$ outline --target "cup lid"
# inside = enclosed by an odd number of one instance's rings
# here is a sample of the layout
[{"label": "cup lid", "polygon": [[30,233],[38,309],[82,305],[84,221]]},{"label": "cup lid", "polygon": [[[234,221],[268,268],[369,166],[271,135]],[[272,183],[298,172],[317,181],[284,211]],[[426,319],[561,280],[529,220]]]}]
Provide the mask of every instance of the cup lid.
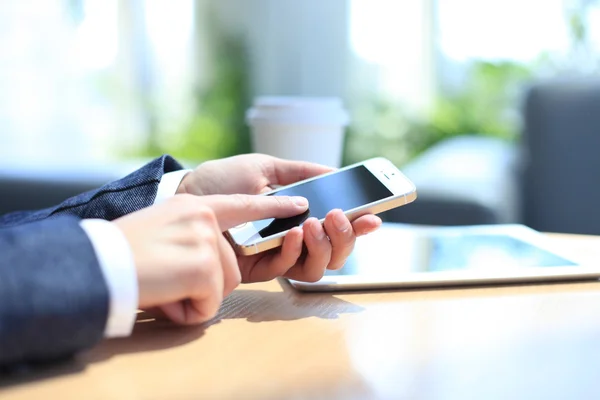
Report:
[{"label": "cup lid", "polygon": [[341,99],[334,97],[303,97],[281,96],[264,96],[255,98],[253,105],[246,113],[246,120],[249,125],[266,124],[327,125],[347,125],[349,122],[349,116],[343,106]]}]

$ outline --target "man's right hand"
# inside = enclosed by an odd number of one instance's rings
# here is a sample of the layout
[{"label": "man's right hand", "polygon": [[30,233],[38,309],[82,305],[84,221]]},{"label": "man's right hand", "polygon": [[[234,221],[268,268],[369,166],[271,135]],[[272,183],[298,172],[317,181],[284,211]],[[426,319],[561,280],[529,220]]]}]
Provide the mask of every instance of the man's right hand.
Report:
[{"label": "man's right hand", "polygon": [[295,198],[269,196],[227,195],[204,196],[178,195],[163,203],[120,218],[114,221],[127,239],[133,254],[136,267],[139,292],[138,308],[145,309],[157,307],[170,319],[181,324],[195,324],[204,322],[215,316],[223,299],[241,282],[240,271],[233,250],[222,234],[225,230],[248,221],[277,217],[282,218],[300,214],[308,208],[307,202],[300,206]]}]

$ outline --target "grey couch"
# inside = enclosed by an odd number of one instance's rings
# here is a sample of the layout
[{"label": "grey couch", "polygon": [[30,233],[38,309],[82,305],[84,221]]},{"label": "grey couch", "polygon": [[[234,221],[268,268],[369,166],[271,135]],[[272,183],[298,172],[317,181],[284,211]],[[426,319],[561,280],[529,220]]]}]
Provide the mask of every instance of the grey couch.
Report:
[{"label": "grey couch", "polygon": [[404,169],[407,175],[414,180],[420,195],[416,204],[385,214],[388,221],[446,225],[501,223],[518,222],[542,231],[590,234],[600,234],[600,135],[600,82],[580,79],[538,83],[529,90],[525,99],[523,111],[524,131],[520,142],[512,144],[495,139],[477,136],[467,136],[450,139],[432,148]]}]

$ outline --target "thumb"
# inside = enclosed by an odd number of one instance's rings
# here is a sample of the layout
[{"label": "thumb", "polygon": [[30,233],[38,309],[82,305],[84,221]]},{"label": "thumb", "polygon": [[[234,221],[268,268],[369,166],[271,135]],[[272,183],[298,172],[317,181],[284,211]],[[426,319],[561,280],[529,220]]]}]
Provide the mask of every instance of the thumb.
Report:
[{"label": "thumb", "polygon": [[221,230],[224,231],[241,224],[247,222],[270,218],[286,218],[304,213],[308,208],[308,201],[304,197],[270,196],[233,194],[235,195],[214,195],[201,197],[202,203],[212,209],[216,216]]}]

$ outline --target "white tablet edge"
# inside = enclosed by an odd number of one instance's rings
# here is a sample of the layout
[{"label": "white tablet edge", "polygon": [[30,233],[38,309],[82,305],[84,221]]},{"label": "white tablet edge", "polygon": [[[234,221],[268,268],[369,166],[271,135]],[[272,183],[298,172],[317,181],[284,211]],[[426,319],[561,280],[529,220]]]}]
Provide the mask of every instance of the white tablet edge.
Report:
[{"label": "white tablet edge", "polygon": [[552,247],[552,241],[543,234],[525,226],[516,224],[439,227],[419,226],[399,224],[386,224],[383,229],[397,229],[422,233],[442,231],[446,234],[486,234],[507,235],[533,245],[576,264],[576,266],[554,266],[550,268],[530,267],[522,267],[500,271],[496,270],[468,270],[398,274],[387,276],[333,275],[325,276],[317,282],[312,283],[289,280],[291,285],[303,291],[325,291],[388,288],[403,288],[468,285],[502,283],[579,280],[600,278],[600,266],[589,266],[578,262],[576,257],[572,256],[562,249],[558,251]]}]

